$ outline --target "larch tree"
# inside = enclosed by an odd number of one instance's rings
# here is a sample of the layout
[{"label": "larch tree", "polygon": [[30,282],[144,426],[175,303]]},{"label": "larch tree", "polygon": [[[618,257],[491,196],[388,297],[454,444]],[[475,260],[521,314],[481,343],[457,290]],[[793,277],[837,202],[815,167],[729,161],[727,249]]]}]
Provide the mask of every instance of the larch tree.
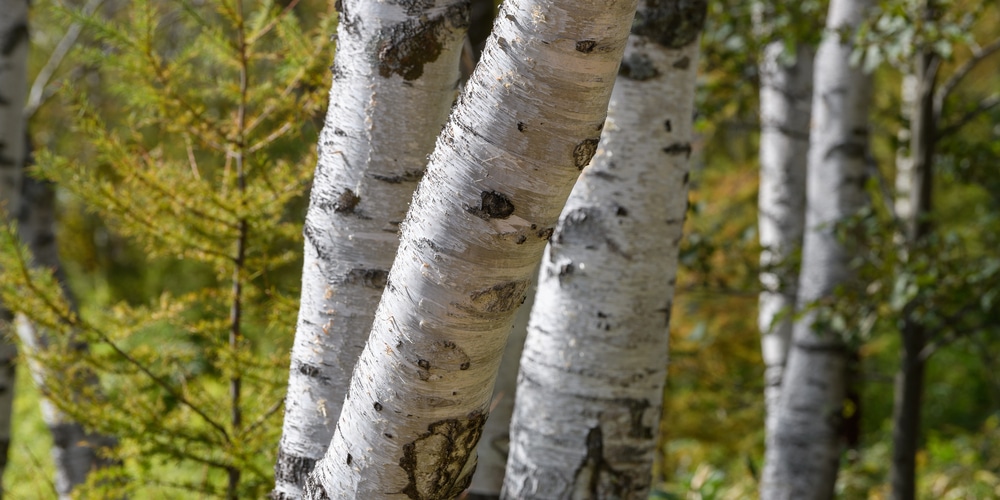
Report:
[{"label": "larch tree", "polygon": [[[761,245],[760,272],[761,291],[759,301],[758,326],[761,333],[762,356],[765,367],[765,390],[766,432],[772,431],[792,334],[794,308],[797,294],[798,268],[796,264],[801,248],[805,219],[806,165],[808,152],[811,111],[814,49],[807,43],[795,43],[793,53],[788,53],[785,40],[774,40],[765,44],[758,66],[760,82],[760,111],[758,223],[759,240]],[[770,20],[773,12],[762,2],[755,5],[755,28],[764,36],[773,36]]]},{"label": "larch tree", "polygon": [[687,204],[688,161],[690,156],[699,35],[706,19],[707,1],[641,1],[618,76],[598,152],[572,192],[544,256],[536,300],[522,357],[503,498],[517,499],[647,498],[649,492],[666,376],[669,324],[682,230]]},{"label": "larch tree", "polygon": [[774,424],[774,431],[768,437],[761,491],[761,499],[832,499],[840,454],[840,425],[846,388],[847,349],[842,334],[824,314],[823,306],[835,300],[836,289],[850,280],[849,255],[844,243],[838,236],[838,226],[866,205],[865,180],[868,150],[868,117],[871,101],[871,77],[850,61],[853,47],[849,38],[864,19],[872,3],[867,0],[832,0],[826,22],[826,33],[816,55],[812,112],[813,116],[808,160],[806,220],[797,304],[803,315],[794,324],[788,362]]},{"label": "larch tree", "polygon": [[504,3],[485,51],[438,141],[402,228],[401,241],[368,341],[356,367],[332,443],[306,484],[306,498],[455,498],[468,486],[475,463],[475,449],[487,416],[493,384],[508,332],[562,207],[580,173],[596,151],[612,87],[635,10],[635,1],[510,0]]},{"label": "larch tree", "polygon": [[[27,94],[28,76],[27,58],[29,42],[28,29],[28,0],[5,0],[0,3],[0,211],[8,221],[16,218],[20,205],[20,195],[23,164],[26,158],[25,137],[26,122],[23,117],[23,109]],[[6,333],[0,332],[0,405],[0,478],[6,468],[8,449],[10,443],[11,415],[14,396],[16,347]],[[0,322],[10,324],[12,317],[9,312],[0,305]],[[0,483],[0,495],[2,495],[2,483]]]},{"label": "larch tree", "polygon": [[275,471],[274,498],[301,498],[303,481],[326,451],[339,416],[352,371],[366,341],[398,244],[398,231],[437,136],[455,98],[459,75],[459,59],[469,21],[469,5],[461,0],[371,2],[363,0],[338,1],[340,14],[329,108],[319,142],[319,156],[304,231],[306,240],[300,309],[291,363],[283,429]]}]

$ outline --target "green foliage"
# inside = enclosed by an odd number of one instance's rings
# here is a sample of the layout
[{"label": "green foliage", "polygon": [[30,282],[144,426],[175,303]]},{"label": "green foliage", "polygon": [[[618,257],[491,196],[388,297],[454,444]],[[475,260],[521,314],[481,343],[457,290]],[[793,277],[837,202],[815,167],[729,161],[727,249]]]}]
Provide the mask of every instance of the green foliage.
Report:
[{"label": "green foliage", "polygon": [[[0,266],[3,301],[49,331],[54,344],[38,356],[46,366],[74,383],[50,384],[48,395],[67,413],[93,430],[119,438],[119,447],[105,451],[123,464],[94,476],[79,495],[84,498],[171,496],[262,498],[270,487],[297,300],[303,206],[314,163],[315,118],[324,102],[326,50],[333,15],[310,17],[271,2],[235,3],[138,0],[111,18],[68,13],[91,37],[79,53],[81,67],[89,69],[89,84],[65,93],[73,115],[63,117],[73,132],[73,148],[56,148],[38,154],[36,173],[57,183],[92,214],[80,220],[85,228],[104,227],[123,250],[140,288],[124,286],[104,300],[77,286],[84,308],[78,313],[62,294],[50,270],[34,268],[9,227],[2,231]],[[227,492],[227,481],[239,473],[238,490]],[[79,262],[71,257],[71,270],[80,272]],[[233,385],[240,387],[241,397],[231,395]]]}]

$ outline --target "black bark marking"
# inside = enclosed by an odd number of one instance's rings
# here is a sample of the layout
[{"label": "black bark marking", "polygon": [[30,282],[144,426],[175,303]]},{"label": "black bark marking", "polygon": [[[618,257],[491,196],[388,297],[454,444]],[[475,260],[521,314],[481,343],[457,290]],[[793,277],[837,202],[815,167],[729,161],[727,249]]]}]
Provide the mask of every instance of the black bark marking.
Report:
[{"label": "black bark marking", "polygon": [[389,439],[393,439],[394,436],[390,433],[384,433],[383,435],[387,438]]},{"label": "black bark marking", "polygon": [[630,421],[629,436],[634,438],[643,439],[653,439],[653,429],[643,424],[643,418],[646,411],[651,407],[650,402],[646,399],[627,399],[624,402],[629,411]]},{"label": "black bark marking", "polygon": [[659,71],[648,56],[640,53],[641,54],[631,54],[623,60],[619,68],[619,76],[636,81],[646,81],[654,78],[660,75]]},{"label": "black bark marking", "polygon": [[424,359],[419,359],[417,363],[419,367],[425,370],[429,370],[431,365],[430,365],[429,361],[428,361]]},{"label": "black bark marking", "polygon": [[322,375],[322,370],[319,366],[298,362],[295,368],[299,373],[308,377],[316,379],[323,383],[329,383],[330,379],[329,377]]},{"label": "black bark marking", "polygon": [[647,37],[668,48],[678,49],[686,46],[695,41],[703,29],[707,15],[707,0],[644,0],[638,10],[632,26],[632,33],[638,35]]},{"label": "black bark marking", "polygon": [[396,3],[405,8],[408,15],[415,15],[420,14],[434,6],[433,0],[397,0]]},{"label": "black bark marking", "polygon": [[481,204],[478,208],[469,206],[465,207],[468,212],[484,220],[495,219],[505,219],[511,216],[515,209],[514,205],[506,195],[493,191],[483,191],[481,194]]},{"label": "black bark marking", "polygon": [[346,463],[349,467],[352,464],[353,460],[352,454],[348,453],[346,459]]},{"label": "black bark marking", "polygon": [[664,152],[670,155],[679,155],[684,154],[686,158],[690,158],[692,151],[692,147],[690,143],[675,143],[662,149]]},{"label": "black bark marking", "polygon": [[689,172],[685,172],[684,176],[682,181],[684,185],[687,185],[689,182],[690,174]]},{"label": "black bark marking", "polygon": [[561,218],[556,229],[555,243],[579,244],[593,246],[594,243],[603,241],[607,233],[600,221],[600,211],[594,207],[574,209]]},{"label": "black bark marking", "polygon": [[688,69],[690,65],[690,57],[685,56],[680,59],[674,62],[672,65],[673,68],[684,70]]},{"label": "black bark marking", "polygon": [[630,498],[634,490],[632,478],[627,474],[615,470],[607,461],[604,456],[603,441],[603,432],[599,425],[589,429],[586,438],[586,454],[580,465],[574,473],[573,487],[572,491],[589,493],[588,498]]},{"label": "black bark marking", "polygon": [[463,370],[467,370],[470,368],[471,364],[470,362],[465,362],[461,364],[460,365],[459,369],[465,371]]},{"label": "black bark marking", "polygon": [[515,310],[521,303],[524,299],[528,281],[508,281],[510,282],[500,283],[484,289],[477,290],[470,295],[472,309],[478,312],[489,314],[504,313]]},{"label": "black bark marking", "polygon": [[628,216],[628,211],[625,207],[621,206],[617,206],[615,213],[617,217],[624,217]]},{"label": "black bark marking", "polygon": [[306,457],[292,455],[287,453],[284,449],[279,447],[277,460],[275,466],[275,480],[279,483],[286,483],[300,485],[304,484],[307,477],[313,470],[317,460]]},{"label": "black bark marking", "polygon": [[22,22],[13,26],[5,33],[0,50],[4,56],[9,56],[17,49],[20,44],[29,42],[29,32],[27,23]]},{"label": "black bark marking", "polygon": [[335,128],[334,131],[334,135],[338,136],[343,137],[347,135],[345,131],[339,128]]},{"label": "black bark marking", "polygon": [[469,3],[465,3],[448,8],[442,15],[429,18],[411,19],[380,31],[376,48],[379,75],[387,79],[393,74],[397,74],[407,81],[416,80],[423,75],[424,65],[436,61],[443,50],[446,39],[455,35],[454,28],[467,26],[469,22]]},{"label": "black bark marking", "polygon": [[554,228],[548,228],[540,230],[536,233],[540,239],[548,241],[552,236],[554,232]]},{"label": "black bark marking", "polygon": [[357,268],[350,270],[344,278],[344,284],[359,284],[367,288],[379,290],[385,288],[388,278],[389,272],[381,269],[363,269]]},{"label": "black bark marking", "polygon": [[516,239],[515,238],[515,242],[518,246],[526,242],[527,241],[527,237],[526,236],[522,234],[523,235],[518,235]]},{"label": "black bark marking", "polygon": [[670,121],[669,119],[664,122],[664,125],[666,132],[672,132],[672,126],[671,119]]},{"label": "black bark marking", "polygon": [[416,182],[421,180],[424,175],[424,170],[417,170],[415,171],[407,171],[397,175],[383,175],[372,173],[367,174],[370,178],[392,184],[399,184],[405,182]]},{"label": "black bark marking", "polygon": [[383,410],[383,406],[380,402],[376,401],[373,405],[374,409],[378,412],[380,412]]},{"label": "black bark marking", "polygon": [[583,53],[591,53],[594,49],[596,45],[596,40],[584,40],[576,42],[575,47],[576,50]]},{"label": "black bark marking", "polygon": [[306,477],[304,485],[305,500],[330,500],[331,498],[327,491],[325,489],[314,476],[310,474],[310,475]]},{"label": "black bark marking", "polygon": [[524,122],[517,122],[517,127],[518,131],[522,132],[527,128]]},{"label": "black bark marking", "polygon": [[599,137],[586,139],[577,145],[574,149],[573,153],[574,165],[581,170],[587,166],[597,150],[599,139]]},{"label": "black bark marking", "polygon": [[338,197],[333,206],[335,212],[340,213],[353,213],[355,208],[360,201],[360,197],[356,195],[351,189],[345,189]]},{"label": "black bark marking", "polygon": [[409,480],[407,486],[400,492],[413,500],[426,500],[457,497],[468,486],[475,468],[475,448],[481,436],[483,427],[486,421],[486,415],[480,411],[475,411],[464,418],[443,420],[430,424],[427,432],[403,446],[403,455],[399,461],[399,465],[406,473]]}]

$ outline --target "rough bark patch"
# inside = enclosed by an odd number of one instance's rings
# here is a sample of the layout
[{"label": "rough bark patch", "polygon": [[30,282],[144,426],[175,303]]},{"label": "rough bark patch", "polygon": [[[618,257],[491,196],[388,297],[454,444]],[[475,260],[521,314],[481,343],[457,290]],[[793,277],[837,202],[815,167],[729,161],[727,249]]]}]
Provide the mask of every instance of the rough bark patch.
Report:
[{"label": "rough bark patch", "polygon": [[277,460],[275,466],[275,481],[279,483],[286,483],[300,485],[304,484],[308,476],[313,470],[317,461],[311,458],[292,455],[286,453],[284,449],[279,447]]},{"label": "rough bark patch", "polygon": [[474,467],[468,467],[471,460],[474,464],[476,446],[481,436],[483,427],[486,421],[486,415],[480,411],[476,411],[461,419],[447,419],[430,424],[427,432],[413,441],[403,446],[403,455],[399,461],[399,466],[406,472],[409,482],[401,492],[414,500],[426,500],[458,497],[470,483]]},{"label": "rough bark patch", "polygon": [[596,40],[584,40],[576,42],[575,47],[576,50],[583,53],[591,53],[594,49],[596,45]]},{"label": "rough bark patch", "polygon": [[573,153],[574,165],[581,170],[587,166],[596,152],[599,141],[599,137],[586,139],[577,145],[574,149]]},{"label": "rough bark patch", "polygon": [[689,159],[692,152],[692,146],[688,143],[675,143],[662,149],[664,152],[670,155],[679,155],[684,154]]},{"label": "rough bark patch", "polygon": [[632,28],[632,33],[638,35],[647,37],[668,48],[682,48],[695,41],[703,29],[707,14],[707,0],[644,0],[637,13]]},{"label": "rough bark patch", "polygon": [[494,191],[483,191],[481,194],[481,204],[479,208],[475,207],[467,206],[466,210],[470,213],[485,220],[494,219],[505,219],[511,216],[514,212],[515,208],[509,197],[501,193]]},{"label": "rough bark patch", "polygon": [[396,73],[405,80],[410,81],[420,78],[423,74],[424,65],[436,61],[443,50],[446,39],[454,35],[455,28],[468,26],[469,18],[469,6],[467,3],[448,8],[442,15],[429,18],[423,17],[409,20],[381,30],[377,38],[376,54],[379,74],[386,79]]},{"label": "rough bark patch", "polygon": [[490,287],[473,292],[470,296],[472,309],[482,313],[489,313],[489,314],[510,312],[515,309],[523,302],[529,281],[511,281],[509,282],[497,284]]},{"label": "rough bark patch", "polygon": [[349,284],[360,284],[365,287],[376,289],[383,289],[386,285],[389,274],[387,270],[377,269],[366,269],[356,268],[350,270],[344,278],[344,283]]},{"label": "rough bark patch", "polygon": [[313,476],[309,475],[305,481],[304,487],[305,499],[308,500],[330,500],[330,496],[320,482]]},{"label": "rough bark patch", "polygon": [[631,54],[624,58],[619,69],[619,75],[625,78],[636,81],[646,81],[661,75],[650,58],[644,54]]},{"label": "rough bark patch", "polygon": [[424,172],[423,170],[417,170],[413,171],[407,171],[397,175],[384,175],[369,173],[368,176],[373,179],[392,184],[399,184],[405,182],[416,182],[422,179]]},{"label": "rough bark patch", "polygon": [[600,220],[600,212],[597,208],[588,207],[574,209],[561,218],[555,232],[555,243],[564,244],[594,245],[603,242],[606,238],[607,234]]},{"label": "rough bark patch", "polygon": [[315,365],[300,362],[295,365],[294,369],[301,374],[311,378],[317,379],[323,383],[330,383],[330,378],[321,374],[323,373],[321,368]]},{"label": "rough bark patch", "polygon": [[335,212],[340,213],[352,213],[360,201],[360,197],[351,190],[346,188],[338,197],[333,206]]}]

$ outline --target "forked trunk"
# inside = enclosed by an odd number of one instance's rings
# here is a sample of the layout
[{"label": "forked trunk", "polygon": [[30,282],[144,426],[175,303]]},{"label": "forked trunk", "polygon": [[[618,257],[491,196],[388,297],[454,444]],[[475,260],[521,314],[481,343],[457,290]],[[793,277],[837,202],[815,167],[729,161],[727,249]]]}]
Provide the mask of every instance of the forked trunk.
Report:
[{"label": "forked trunk", "polygon": [[599,150],[571,194],[545,254],[521,365],[503,499],[645,499],[649,494],[667,366],[668,330],[686,202],[699,36],[706,17],[707,2],[659,1],[641,1],[614,90]]},{"label": "forked trunk", "polygon": [[439,140],[403,226],[401,243],[368,341],[352,377],[350,389],[331,446],[307,483],[307,498],[454,498],[468,486],[500,359],[515,314],[573,184],[596,150],[612,86],[635,10],[635,1],[607,2],[596,0],[508,0],[503,6],[486,49]]},{"label": "forked trunk", "polygon": [[306,238],[301,303],[292,357],[284,425],[275,472],[274,498],[301,498],[303,481],[326,450],[339,417],[351,374],[371,329],[373,317],[398,245],[398,230],[440,129],[446,120],[459,78],[459,58],[468,22],[468,5],[460,0],[440,0],[429,2],[344,0],[341,5],[330,105],[319,145],[319,159],[304,230]]},{"label": "forked trunk", "polygon": [[[816,56],[807,185],[807,208],[798,302],[799,308],[834,299],[835,287],[850,280],[849,255],[836,235],[836,226],[867,204],[864,188],[868,140],[868,113],[871,102],[871,78],[850,62],[851,46],[848,39],[841,39],[840,33],[853,33],[872,4],[867,0],[832,0],[826,22],[827,32]],[[832,499],[841,448],[840,427],[846,382],[847,349],[840,332],[831,328],[829,322],[818,322],[817,310],[813,309],[796,321],[773,432],[768,438],[764,473],[761,488],[761,499]]]}]

